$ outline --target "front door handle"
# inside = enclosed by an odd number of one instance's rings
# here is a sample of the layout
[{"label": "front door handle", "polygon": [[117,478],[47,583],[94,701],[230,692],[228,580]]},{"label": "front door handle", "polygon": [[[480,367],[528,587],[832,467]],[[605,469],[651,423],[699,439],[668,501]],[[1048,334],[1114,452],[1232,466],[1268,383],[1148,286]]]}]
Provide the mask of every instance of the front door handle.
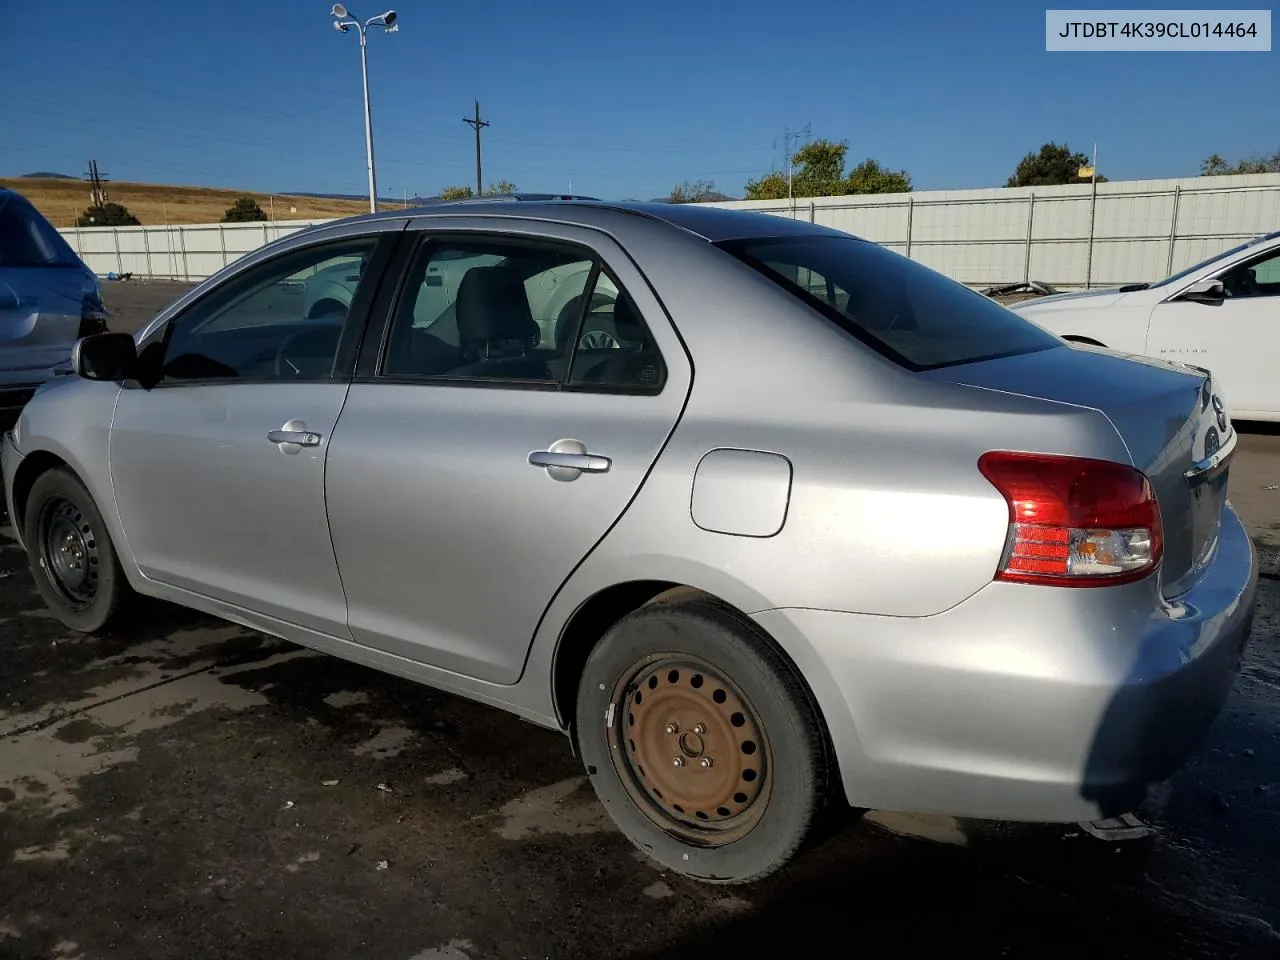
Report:
[{"label": "front door handle", "polygon": [[305,422],[299,419],[292,419],[284,423],[280,429],[272,430],[267,433],[268,442],[278,444],[282,452],[289,453],[296,453],[303,447],[315,447],[321,443],[322,437],[319,433],[309,430]]},{"label": "front door handle", "polygon": [[531,452],[528,456],[528,462],[532,465],[546,468],[547,473],[553,480],[568,481],[576,479],[583,473],[604,473],[610,470],[612,462],[608,457],[588,453],[584,444],[576,440],[566,439],[557,441],[551,445],[549,449]]}]

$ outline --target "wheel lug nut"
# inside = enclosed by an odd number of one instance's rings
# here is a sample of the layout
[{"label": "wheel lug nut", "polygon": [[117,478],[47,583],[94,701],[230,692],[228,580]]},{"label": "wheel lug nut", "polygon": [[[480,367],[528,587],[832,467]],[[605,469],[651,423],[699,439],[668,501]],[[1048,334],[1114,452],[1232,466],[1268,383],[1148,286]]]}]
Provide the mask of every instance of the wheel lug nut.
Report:
[{"label": "wheel lug nut", "polygon": [[674,723],[668,723],[665,727],[666,734],[671,735],[676,735],[679,731],[678,725]]},{"label": "wheel lug nut", "polygon": [[713,766],[714,762],[713,758],[709,757],[703,757],[700,761],[700,766],[704,769],[709,769]]},{"label": "wheel lug nut", "polygon": [[673,758],[673,765],[678,768],[685,766],[685,760],[682,756],[677,756]]},{"label": "wheel lug nut", "polygon": [[706,734],[706,727],[704,723],[699,723],[694,726],[693,731],[696,734],[700,736]]}]

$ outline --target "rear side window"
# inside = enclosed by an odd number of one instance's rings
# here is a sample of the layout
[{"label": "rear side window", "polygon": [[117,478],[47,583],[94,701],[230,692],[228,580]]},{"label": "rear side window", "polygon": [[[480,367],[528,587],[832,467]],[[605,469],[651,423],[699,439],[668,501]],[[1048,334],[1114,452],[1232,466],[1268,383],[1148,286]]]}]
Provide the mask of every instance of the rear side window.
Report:
[{"label": "rear side window", "polygon": [[0,192],[0,267],[40,267],[73,265],[76,261],[73,251],[52,226],[24,198],[12,193]]},{"label": "rear side window", "polygon": [[911,369],[921,370],[1018,354],[1059,346],[1061,341],[1029,321],[985,297],[923,265],[870,242],[848,237],[788,237],[727,242],[719,246],[753,267],[886,356]]}]

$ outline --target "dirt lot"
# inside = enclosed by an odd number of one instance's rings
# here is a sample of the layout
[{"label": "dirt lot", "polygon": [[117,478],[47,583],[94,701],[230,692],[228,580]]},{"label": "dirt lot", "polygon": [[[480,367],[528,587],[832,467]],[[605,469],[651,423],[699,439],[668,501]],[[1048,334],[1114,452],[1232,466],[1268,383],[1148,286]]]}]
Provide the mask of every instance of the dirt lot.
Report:
[{"label": "dirt lot", "polygon": [[[1099,841],[1076,829],[869,814],[830,836],[775,879],[749,888],[716,888],[682,882],[635,854],[604,818],[562,738],[492,710],[193,614],[158,606],[130,628],[96,641],[73,637],[45,615],[17,545],[0,539],[0,958],[182,958],[387,958],[391,960],[471,960],[612,957],[620,960],[961,953],[985,957],[1275,958],[1280,947],[1280,489],[1280,436],[1249,434],[1232,476],[1232,495],[1259,543],[1266,569],[1254,643],[1229,703],[1197,757],[1141,811],[1157,832],[1151,840],[1118,844]],[[119,324],[152,311],[123,283],[107,287]]]},{"label": "dirt lot", "polygon": [[[263,194],[259,192],[161,184],[150,184],[113,181],[108,186],[108,201],[123,204],[144,225],[218,222],[238,198],[247,196],[255,200],[264,212],[278,220],[351,216],[368,211],[368,201]],[[0,187],[8,187],[27,197],[56,227],[71,227],[89,205],[91,187],[84,181],[76,179],[18,177],[0,179]]]}]

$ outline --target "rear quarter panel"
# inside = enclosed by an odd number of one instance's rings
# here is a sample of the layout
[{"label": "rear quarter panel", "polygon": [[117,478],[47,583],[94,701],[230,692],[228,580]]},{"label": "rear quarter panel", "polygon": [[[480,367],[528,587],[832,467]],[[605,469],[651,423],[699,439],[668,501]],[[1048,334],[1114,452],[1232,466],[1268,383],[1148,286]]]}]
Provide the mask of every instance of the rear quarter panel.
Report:
[{"label": "rear quarter panel", "polygon": [[1015,312],[1059,336],[1069,338],[1086,338],[1111,349],[1139,354],[1145,354],[1148,329],[1152,307],[1147,303],[1129,303],[1122,301],[1113,306],[1084,308],[1049,304],[1039,307],[1030,305]]}]

